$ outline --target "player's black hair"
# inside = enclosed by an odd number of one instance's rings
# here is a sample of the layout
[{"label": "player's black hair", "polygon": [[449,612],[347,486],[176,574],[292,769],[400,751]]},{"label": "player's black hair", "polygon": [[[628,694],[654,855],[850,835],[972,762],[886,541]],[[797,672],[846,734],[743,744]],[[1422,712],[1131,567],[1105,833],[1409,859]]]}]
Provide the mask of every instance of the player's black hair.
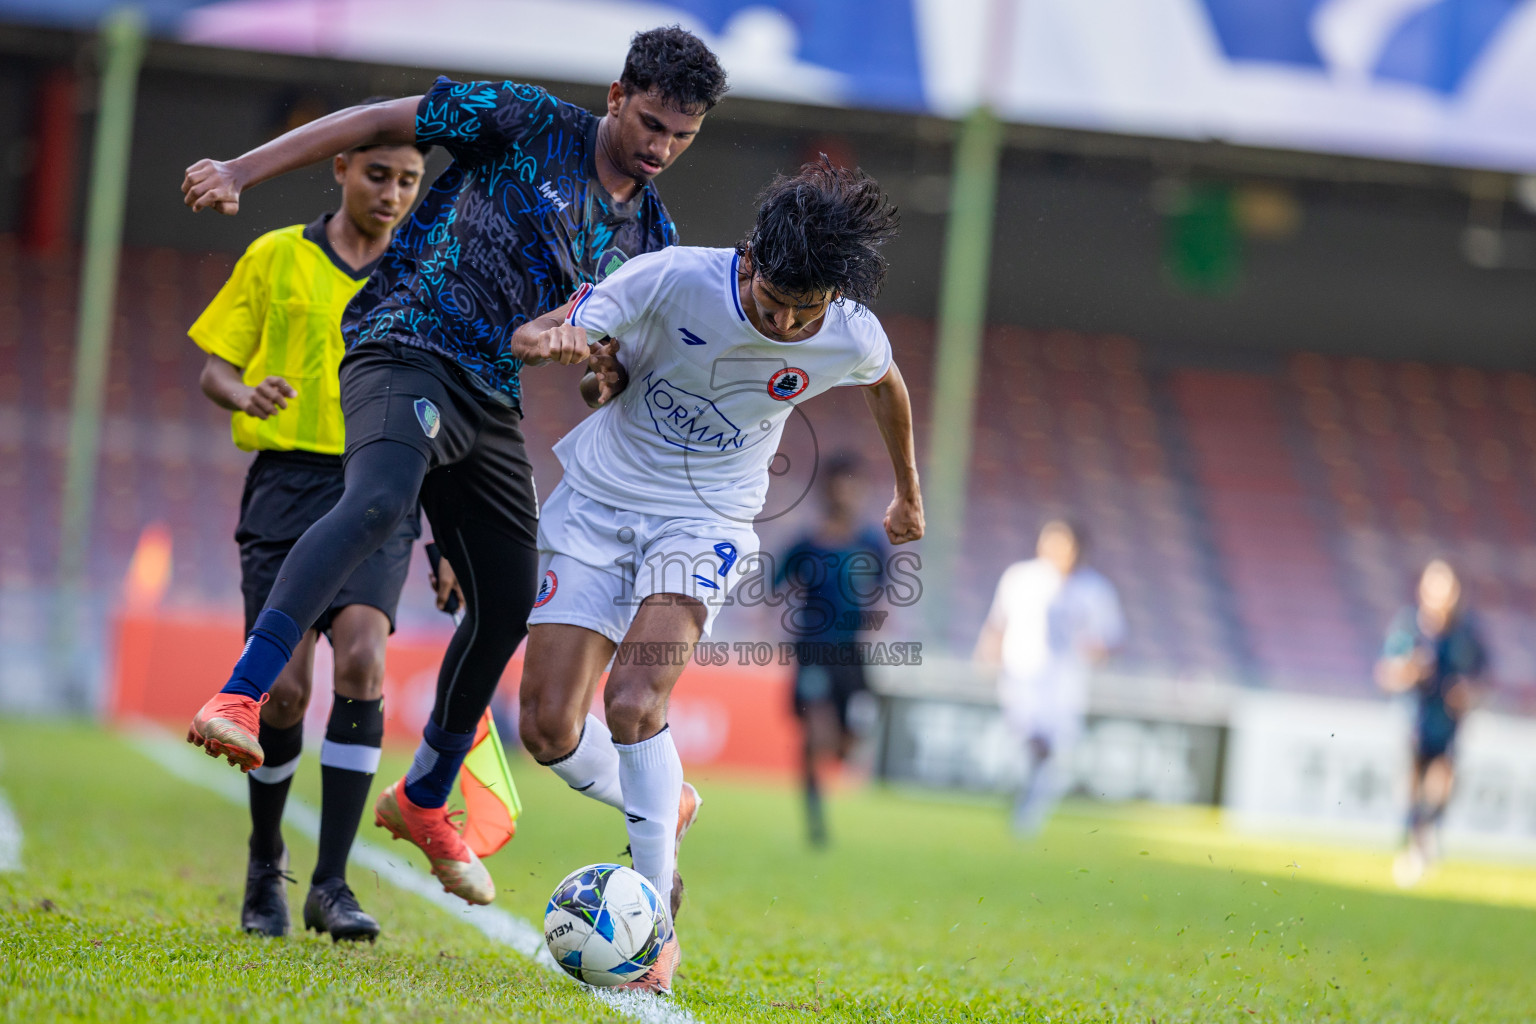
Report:
[{"label": "player's black hair", "polygon": [[[390,95],[379,94],[367,97],[355,105],[362,106],[368,106],[381,103],[390,102],[398,98]],[[413,147],[425,157],[429,154],[432,147],[430,143],[412,143]],[[376,148],[383,144],[352,147],[347,153],[363,152]]]},{"label": "player's black hair", "polygon": [[698,37],[677,25],[673,25],[640,32],[633,36],[619,81],[627,93],[657,91],[664,102],[675,109],[688,114],[704,114],[716,105],[727,89],[727,76],[715,55]]},{"label": "player's black hair", "polygon": [[806,296],[831,290],[866,306],[875,300],[888,268],[880,249],[899,232],[899,214],[872,177],[859,170],[837,167],[823,154],[791,177],[778,175],[762,193],[756,222],[749,237],[737,246],[738,253],[749,256],[753,270],[787,296]]}]

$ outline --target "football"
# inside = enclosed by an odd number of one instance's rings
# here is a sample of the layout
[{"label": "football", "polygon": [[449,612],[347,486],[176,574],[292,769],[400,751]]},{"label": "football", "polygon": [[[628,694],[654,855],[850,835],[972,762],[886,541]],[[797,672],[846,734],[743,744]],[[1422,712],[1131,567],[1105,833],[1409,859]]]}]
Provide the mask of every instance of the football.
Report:
[{"label": "football", "polygon": [[548,903],[544,925],[546,944],[553,958],[571,977],[595,987],[609,987],[640,979],[656,961],[668,936],[669,924],[657,890],[634,869],[615,864],[593,864],[574,871],[557,886]]}]

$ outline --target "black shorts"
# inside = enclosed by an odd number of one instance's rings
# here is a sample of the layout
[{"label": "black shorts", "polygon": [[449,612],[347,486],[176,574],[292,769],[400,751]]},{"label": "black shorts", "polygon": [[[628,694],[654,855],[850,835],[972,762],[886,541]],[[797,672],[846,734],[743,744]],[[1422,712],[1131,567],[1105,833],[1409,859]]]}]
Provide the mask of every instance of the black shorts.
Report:
[{"label": "black shorts", "polygon": [[[240,549],[246,632],[254,626],[290,549],[306,530],[335,506],[344,489],[343,464],[340,456],[303,452],[259,451],[247,474],[235,537]],[[351,575],[313,628],[328,634],[333,617],[342,608],[356,603],[377,608],[388,617],[393,631],[399,599],[407,576],[412,544],[421,533],[418,514],[408,515],[387,543],[368,557]]]},{"label": "black shorts", "polygon": [[520,427],[521,415],[506,399],[488,392],[473,376],[446,357],[399,342],[380,340],[357,345],[344,357],[340,371],[341,397],[347,434],[346,457],[381,438],[404,443],[418,450],[429,463],[421,494],[421,504],[439,535],[459,522],[475,521],[526,547],[536,548],[538,508],[532,473]]},{"label": "black shorts", "polygon": [[1414,731],[1414,760],[1416,768],[1421,771],[1433,760],[1453,753],[1459,724],[1441,704],[1420,707]]},{"label": "black shorts", "polygon": [[804,718],[811,705],[824,702],[832,703],[840,726],[845,733],[849,731],[848,711],[850,702],[854,695],[867,689],[864,665],[855,661],[848,664],[800,664],[797,669],[792,702],[793,711],[797,717]]}]

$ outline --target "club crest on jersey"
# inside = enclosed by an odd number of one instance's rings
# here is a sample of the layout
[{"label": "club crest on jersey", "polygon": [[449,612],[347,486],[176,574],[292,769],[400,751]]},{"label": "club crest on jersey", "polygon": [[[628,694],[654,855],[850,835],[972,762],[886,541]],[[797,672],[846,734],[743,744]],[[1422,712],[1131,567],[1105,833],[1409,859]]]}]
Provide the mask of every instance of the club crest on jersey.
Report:
[{"label": "club crest on jersey", "polygon": [[795,398],[805,391],[809,383],[808,376],[804,370],[794,367],[787,367],[776,371],[768,380],[768,391],[774,400],[785,401]]},{"label": "club crest on jersey", "polygon": [[645,377],[645,402],[658,434],[668,443],[691,452],[724,451],[743,448],[747,439],[741,430],[725,416],[711,400],[678,387],[653,373]]},{"label": "club crest on jersey", "polygon": [[426,398],[417,398],[414,403],[414,410],[419,423],[425,434],[429,438],[434,438],[438,435],[441,425],[441,418],[436,405]]},{"label": "club crest on jersey", "polygon": [[599,281],[604,280],[626,262],[629,257],[623,250],[616,247],[611,247],[604,251],[597,262],[595,277]]},{"label": "club crest on jersey", "polygon": [[552,569],[544,574],[539,587],[533,607],[538,608],[548,603],[558,590],[558,577]]}]

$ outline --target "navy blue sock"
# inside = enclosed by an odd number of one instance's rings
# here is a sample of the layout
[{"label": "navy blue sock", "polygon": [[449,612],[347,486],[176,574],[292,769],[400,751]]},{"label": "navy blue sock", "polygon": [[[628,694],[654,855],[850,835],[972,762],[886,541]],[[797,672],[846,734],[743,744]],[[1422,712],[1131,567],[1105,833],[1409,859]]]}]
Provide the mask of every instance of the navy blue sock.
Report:
[{"label": "navy blue sock", "polygon": [[267,608],[260,613],[230,678],[220,692],[231,694],[241,694],[257,701],[268,692],[291,657],[302,638],[303,632],[287,614],[275,608]]},{"label": "navy blue sock", "polygon": [[412,803],[425,809],[445,806],[464,759],[473,743],[475,733],[450,733],[429,720],[423,731],[423,739],[405,781],[405,793]]}]

